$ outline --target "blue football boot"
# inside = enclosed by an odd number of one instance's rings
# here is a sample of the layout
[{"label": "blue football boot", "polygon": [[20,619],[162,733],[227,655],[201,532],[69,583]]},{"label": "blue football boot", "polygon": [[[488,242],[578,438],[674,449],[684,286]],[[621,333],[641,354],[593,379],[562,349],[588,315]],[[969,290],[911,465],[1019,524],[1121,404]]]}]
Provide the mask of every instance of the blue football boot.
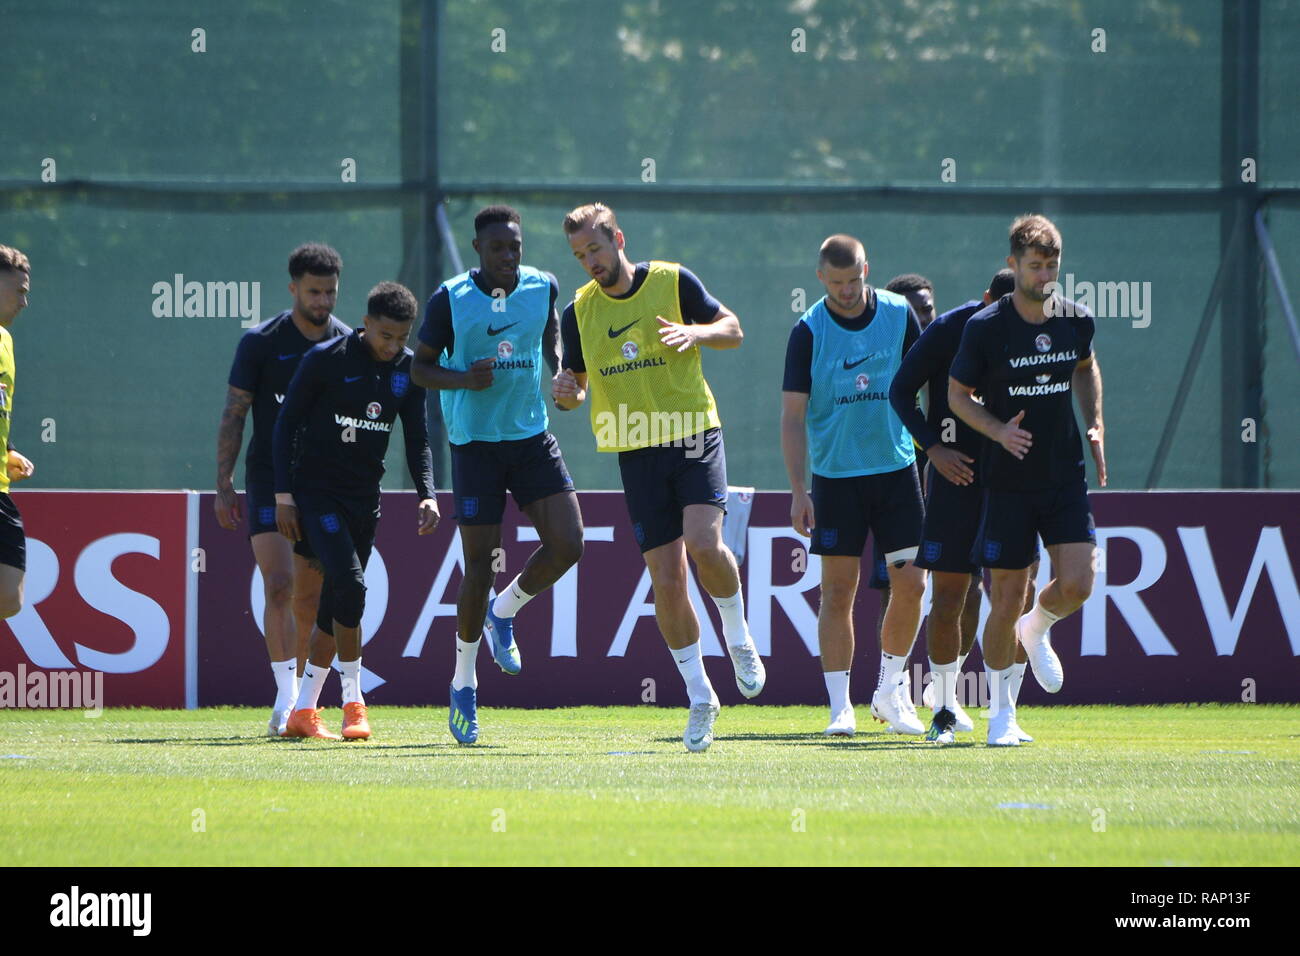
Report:
[{"label": "blue football boot", "polygon": [[478,738],[476,691],[475,687],[467,687],[459,691],[452,688],[450,695],[449,728],[453,736],[462,744],[474,744]]},{"label": "blue football boot", "polygon": [[488,633],[492,655],[494,660],[503,672],[509,675],[518,675],[521,670],[521,657],[513,635],[513,618],[500,618],[495,615],[489,602],[485,623],[485,629]]}]

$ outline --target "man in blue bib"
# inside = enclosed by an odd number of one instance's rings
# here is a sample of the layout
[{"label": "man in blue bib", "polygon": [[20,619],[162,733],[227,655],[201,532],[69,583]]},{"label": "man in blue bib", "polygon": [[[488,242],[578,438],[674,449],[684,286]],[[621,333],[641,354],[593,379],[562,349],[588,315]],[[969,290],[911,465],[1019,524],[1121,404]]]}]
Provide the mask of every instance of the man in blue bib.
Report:
[{"label": "man in blue bib", "polygon": [[[506,674],[519,674],[522,664],[513,633],[513,617],[532,598],[555,583],[582,556],[583,526],[574,487],[555,438],[547,431],[548,417],[541,386],[543,359],[554,374],[558,368],[559,318],[556,308],[558,283],[552,274],[522,265],[522,237],[519,213],[507,205],[482,208],[476,217],[474,247],[481,265],[444,282],[428,301],[412,373],[415,384],[439,391],[451,449],[453,490],[466,567],[458,596],[456,661],[450,696],[449,730],[460,743],[474,743],[478,736],[475,662],[485,622],[494,660]],[[489,606],[507,490],[538,530],[540,545],[521,570]]]},{"label": "man in blue bib", "polygon": [[[858,587],[860,562],[869,531],[885,556],[892,595],[881,629],[881,673],[872,702],[872,715],[887,722],[892,732],[925,734],[907,690],[904,668],[919,626],[925,573],[913,565],[920,539],[922,507],[912,439],[888,401],[889,387],[906,351],[921,335],[918,321],[904,296],[868,286],[866,254],[861,242],[848,235],[834,235],[822,244],[817,275],[828,292],[798,321],[789,338],[783,388],[782,449],[792,490],[791,523],[798,534],[812,537],[812,552],[821,556],[821,602],[818,618],[819,644],[832,717],[826,735],[851,737],[856,727],[849,695],[849,678],[854,646],[852,611]],[[811,496],[805,486],[806,458],[811,451]]]}]

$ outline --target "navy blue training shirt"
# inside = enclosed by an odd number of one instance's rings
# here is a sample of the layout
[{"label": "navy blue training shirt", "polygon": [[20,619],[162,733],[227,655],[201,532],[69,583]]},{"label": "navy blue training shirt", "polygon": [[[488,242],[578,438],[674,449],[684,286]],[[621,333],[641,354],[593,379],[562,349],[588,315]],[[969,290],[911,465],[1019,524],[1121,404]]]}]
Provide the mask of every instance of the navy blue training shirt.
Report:
[{"label": "navy blue training shirt", "polygon": [[[679,265],[678,292],[679,306],[684,324],[712,324],[722,303],[709,293],[700,280],[687,268]],[[586,372],[585,360],[583,356],[574,303],[570,302],[564,311],[561,321],[561,330],[563,349],[563,367],[578,372]],[[649,262],[640,262],[636,264],[632,285],[625,294],[610,297],[617,300],[629,298],[640,289],[649,273]]]},{"label": "navy blue training shirt", "polygon": [[352,330],[335,316],[330,315],[324,339],[312,341],[304,337],[293,322],[291,310],[286,310],[246,332],[239,341],[228,380],[229,385],[252,393],[252,432],[247,450],[246,467],[249,471],[271,473],[273,468],[272,439],[276,419],[292,378],[303,355],[313,347],[336,336],[349,334]]},{"label": "navy blue training shirt", "polygon": [[[421,499],[434,497],[431,453],[426,432],[425,391],[409,379],[413,352],[405,347],[392,363],[374,359],[359,330],[317,346],[303,358],[289,388],[274,430],[275,492],[320,491],[340,496],[365,497],[379,495],[385,457],[394,421],[401,417],[408,469]],[[296,462],[294,458],[294,436],[301,429]]]},{"label": "navy blue training shirt", "polygon": [[1086,479],[1082,443],[1072,403],[1072,375],[1077,363],[1091,357],[1095,322],[1090,312],[1069,300],[1061,300],[1068,314],[1051,317],[1041,324],[1028,323],[1018,313],[1009,294],[969,318],[950,372],[952,378],[982,395],[987,409],[1004,423],[1022,410],[1026,413],[1019,426],[1031,434],[1032,444],[1024,459],[1017,459],[994,441],[985,441],[981,458],[982,481],[989,489],[1017,491],[1043,490]]},{"label": "navy blue training shirt", "polygon": [[[948,382],[952,361],[957,352],[966,323],[975,314],[985,307],[981,300],[973,300],[938,316],[921,334],[914,347],[907,352],[891,384],[890,399],[893,408],[922,449],[928,449],[936,444],[948,444],[978,463],[982,436],[950,411],[948,400]],[[923,385],[928,385],[928,407],[924,417],[916,407],[916,396]],[[954,441],[942,442],[945,418],[955,421]]]}]

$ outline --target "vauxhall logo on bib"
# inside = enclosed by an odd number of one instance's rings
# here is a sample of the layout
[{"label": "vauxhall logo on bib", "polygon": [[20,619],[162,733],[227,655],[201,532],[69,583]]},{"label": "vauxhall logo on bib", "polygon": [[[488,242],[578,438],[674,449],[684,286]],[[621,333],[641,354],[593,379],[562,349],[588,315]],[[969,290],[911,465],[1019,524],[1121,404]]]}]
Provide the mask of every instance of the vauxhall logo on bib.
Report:
[{"label": "vauxhall logo on bib", "polygon": [[1037,336],[1035,340],[1035,346],[1038,352],[1043,353],[1050,351],[1052,341],[1050,336],[1044,333]]},{"label": "vauxhall logo on bib", "polygon": [[855,383],[856,390],[860,392],[865,391],[869,385],[870,381],[869,376],[863,373],[856,376]]},{"label": "vauxhall logo on bib", "polygon": [[366,413],[368,418],[372,420],[378,419],[382,411],[380,403],[376,402],[372,402],[367,406]]},{"label": "vauxhall logo on bib", "polygon": [[632,341],[627,341],[621,348],[621,352],[624,358],[628,361],[632,361],[636,359],[639,353],[638,345]]}]

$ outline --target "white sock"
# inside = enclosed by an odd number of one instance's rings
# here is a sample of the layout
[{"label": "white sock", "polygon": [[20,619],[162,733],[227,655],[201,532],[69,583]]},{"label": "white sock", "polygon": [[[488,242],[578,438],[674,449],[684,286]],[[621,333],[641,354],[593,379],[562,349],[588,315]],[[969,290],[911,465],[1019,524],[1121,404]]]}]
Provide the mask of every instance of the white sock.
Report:
[{"label": "white sock", "polygon": [[360,686],[360,678],[361,658],[349,662],[339,661],[339,666],[341,674],[342,700],[343,704],[355,703],[364,704]]},{"label": "white sock", "polygon": [[1053,624],[1060,620],[1058,616],[1053,614],[1042,607],[1038,599],[1036,597],[1033,608],[1020,619],[1025,622],[1021,627],[1022,636],[1029,638],[1031,643],[1036,643],[1042,639]]},{"label": "white sock", "polygon": [[1018,702],[1018,695],[1025,675],[1027,663],[1013,663],[1010,669],[1009,686],[1009,697],[1013,706]]},{"label": "white sock", "polygon": [[455,669],[451,684],[453,689],[459,691],[467,687],[477,688],[476,662],[481,636],[476,638],[471,642],[463,641],[458,635],[455,639],[456,647]]},{"label": "white sock", "polygon": [[969,652],[959,654],[957,661],[957,670],[959,674],[963,670],[965,661],[969,655]]},{"label": "white sock", "polygon": [[700,643],[698,642],[684,649],[669,649],[686,684],[691,705],[699,703],[710,703],[717,706],[718,700],[705,671],[702,659]]},{"label": "white sock", "polygon": [[291,706],[296,699],[297,693],[296,659],[292,658],[284,661],[271,661],[271,668],[277,688],[277,694],[273,708],[277,711],[281,711]]},{"label": "white sock", "polygon": [[1000,671],[993,670],[986,663],[985,670],[989,685],[990,698],[989,703],[989,712],[990,718],[997,716],[1005,709],[1009,709],[1014,718],[1015,704],[1010,695],[1013,666]]},{"label": "white sock", "polygon": [[877,690],[886,685],[896,682],[906,665],[907,655],[892,655],[882,651],[881,656],[880,672],[877,686]]},{"label": "white sock", "polygon": [[744,615],[744,603],[742,591],[739,587],[735,594],[729,597],[718,597],[710,595],[719,611],[723,627],[724,637],[729,646],[743,646],[751,639]]},{"label": "white sock", "polygon": [[955,661],[945,664],[938,664],[930,660],[930,668],[935,689],[936,711],[945,708],[955,714],[957,681],[960,667],[959,662]]},{"label": "white sock", "polygon": [[534,596],[522,590],[519,585],[520,575],[517,575],[512,581],[495,599],[492,610],[495,615],[500,618],[511,618],[517,614],[519,610],[531,600]]},{"label": "white sock", "polygon": [[295,705],[295,709],[317,709],[319,698],[330,669],[329,665],[319,666],[309,662],[305,666],[298,696]]},{"label": "white sock", "polygon": [[828,694],[829,706],[832,719],[851,707],[849,691],[850,677],[850,671],[827,671],[823,673]]}]

